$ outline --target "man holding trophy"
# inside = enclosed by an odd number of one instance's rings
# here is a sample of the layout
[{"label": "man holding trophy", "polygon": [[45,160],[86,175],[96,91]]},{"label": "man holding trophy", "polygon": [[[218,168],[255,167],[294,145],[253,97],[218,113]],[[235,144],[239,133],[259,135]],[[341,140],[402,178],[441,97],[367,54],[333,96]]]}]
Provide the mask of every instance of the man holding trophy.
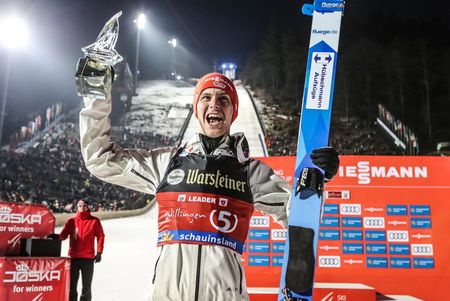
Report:
[{"label": "man holding trophy", "polygon": [[[199,80],[194,92],[193,108],[195,117],[199,120],[201,131],[180,148],[170,147],[149,150],[143,149],[122,149],[112,142],[109,115],[111,111],[111,84],[114,77],[113,65],[122,59],[114,49],[118,34],[118,13],[107,23],[94,44],[83,48],[87,56],[79,61],[76,74],[76,81],[79,94],[83,97],[85,107],[80,111],[80,136],[81,150],[87,169],[97,177],[105,181],[156,196],[159,211],[158,224],[158,254],[152,282],[154,286],[152,300],[162,301],[167,300],[191,301],[204,300],[226,301],[249,300],[241,258],[253,210],[258,209],[285,227],[287,223],[288,205],[291,189],[288,183],[262,162],[249,157],[248,143],[243,133],[230,134],[230,127],[238,115],[239,101],[235,86],[228,78],[218,73],[207,74]],[[333,148],[325,147],[314,151],[313,162],[324,170],[326,178],[330,179],[336,174],[339,164],[338,154]]]}]

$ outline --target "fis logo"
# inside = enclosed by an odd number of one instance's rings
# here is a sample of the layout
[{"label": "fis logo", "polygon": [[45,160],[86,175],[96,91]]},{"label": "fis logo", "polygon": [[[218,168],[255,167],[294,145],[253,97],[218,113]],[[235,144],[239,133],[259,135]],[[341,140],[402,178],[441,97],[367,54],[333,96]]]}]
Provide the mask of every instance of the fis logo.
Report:
[{"label": "fis logo", "polygon": [[339,177],[354,177],[358,179],[358,184],[370,184],[372,178],[428,178],[428,171],[427,167],[411,166],[403,166],[399,167],[391,166],[371,166],[368,161],[359,161],[356,166],[339,166]]}]

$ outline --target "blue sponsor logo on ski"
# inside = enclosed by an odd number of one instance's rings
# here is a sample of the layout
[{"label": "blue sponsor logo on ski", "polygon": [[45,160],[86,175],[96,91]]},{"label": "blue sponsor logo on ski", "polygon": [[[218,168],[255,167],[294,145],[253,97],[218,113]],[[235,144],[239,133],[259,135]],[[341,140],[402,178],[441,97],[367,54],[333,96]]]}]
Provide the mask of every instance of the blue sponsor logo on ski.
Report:
[{"label": "blue sponsor logo on ski", "polygon": [[326,214],[339,214],[339,208],[338,204],[325,204],[323,209],[323,213]]},{"label": "blue sponsor logo on ski", "polygon": [[283,253],[285,250],[285,242],[272,242],[272,252],[275,253]]},{"label": "blue sponsor logo on ski", "polygon": [[362,241],[363,239],[362,231],[360,230],[342,230],[342,239],[345,240],[355,240]]},{"label": "blue sponsor logo on ski", "polygon": [[410,248],[409,244],[389,244],[389,254],[394,255],[409,255],[410,253]]},{"label": "blue sponsor logo on ski", "polygon": [[366,260],[366,266],[369,268],[387,268],[387,258],[385,257],[367,257]]},{"label": "blue sponsor logo on ski", "polygon": [[251,252],[258,253],[268,253],[269,251],[269,243],[263,242],[249,242],[248,247],[248,252],[251,253]]},{"label": "blue sponsor logo on ski", "polygon": [[410,205],[410,213],[411,215],[428,216],[431,214],[430,206],[426,205]]},{"label": "blue sponsor logo on ski", "polygon": [[410,258],[390,258],[389,263],[390,261],[390,267],[393,268],[411,268],[411,263]]},{"label": "blue sponsor logo on ski", "polygon": [[338,34],[338,31],[336,30],[319,29],[313,29],[312,32],[314,34],[325,35],[323,36],[330,34],[336,34],[334,35]]},{"label": "blue sponsor logo on ski", "polygon": [[328,12],[343,11],[344,9],[344,1],[342,0],[323,0],[321,1],[314,1],[314,9],[319,12]]},{"label": "blue sponsor logo on ski", "polygon": [[416,268],[434,268],[434,259],[432,258],[413,258],[413,267]]},{"label": "blue sponsor logo on ski", "polygon": [[257,256],[251,255],[253,256],[248,256],[248,265],[251,266],[269,266],[269,256]]},{"label": "blue sponsor logo on ski", "polygon": [[407,206],[405,205],[387,205],[387,211],[386,209],[387,215],[404,216],[408,215]]},{"label": "blue sponsor logo on ski", "polygon": [[366,249],[366,254],[386,254],[387,252],[386,244],[367,244],[365,245]]},{"label": "blue sponsor logo on ski", "polygon": [[323,217],[321,220],[320,226],[327,227],[339,227],[339,218],[337,217]]},{"label": "blue sponsor logo on ski", "polygon": [[272,266],[282,266],[283,262],[283,256],[272,256]]},{"label": "blue sponsor logo on ski", "polygon": [[340,239],[340,235],[339,230],[320,230],[319,235],[319,239],[322,240],[338,240]]},{"label": "blue sponsor logo on ski", "polygon": [[386,232],[382,230],[366,230],[365,233],[365,240],[374,241],[386,241]]},{"label": "blue sponsor logo on ski", "polygon": [[270,235],[269,234],[269,230],[255,229],[250,229],[249,231],[248,238],[252,240],[269,240]]},{"label": "blue sponsor logo on ski", "polygon": [[411,218],[410,221],[411,228],[431,228],[431,219],[429,218]]},{"label": "blue sponsor logo on ski", "polygon": [[350,227],[361,228],[362,226],[362,219],[359,217],[342,217],[341,219],[342,227]]},{"label": "blue sponsor logo on ski", "polygon": [[342,247],[342,250],[344,254],[363,254],[363,246],[362,244],[358,244],[344,243]]}]

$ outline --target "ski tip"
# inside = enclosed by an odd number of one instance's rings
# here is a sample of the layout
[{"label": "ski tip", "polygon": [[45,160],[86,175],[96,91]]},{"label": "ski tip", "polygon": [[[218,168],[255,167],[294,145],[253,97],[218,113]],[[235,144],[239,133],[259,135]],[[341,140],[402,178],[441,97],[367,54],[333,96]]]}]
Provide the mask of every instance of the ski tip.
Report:
[{"label": "ski tip", "polygon": [[312,16],[313,14],[314,9],[314,5],[312,4],[303,4],[302,9],[302,13],[305,15]]}]

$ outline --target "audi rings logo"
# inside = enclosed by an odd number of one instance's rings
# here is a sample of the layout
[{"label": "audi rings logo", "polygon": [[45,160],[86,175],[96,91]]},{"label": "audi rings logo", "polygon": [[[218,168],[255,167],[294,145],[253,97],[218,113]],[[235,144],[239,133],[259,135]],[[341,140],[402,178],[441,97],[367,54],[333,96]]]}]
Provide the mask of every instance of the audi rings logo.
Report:
[{"label": "audi rings logo", "polygon": [[341,265],[340,260],[340,256],[319,256],[319,266],[322,267],[340,267]]},{"label": "audi rings logo", "polygon": [[433,255],[433,248],[431,244],[412,244],[412,255]]},{"label": "audi rings logo", "polygon": [[364,218],[364,227],[367,228],[384,228],[385,226],[385,222],[383,217],[375,217],[371,218]]},{"label": "audi rings logo", "polygon": [[250,227],[269,227],[269,217],[267,216],[252,216],[250,222]]},{"label": "audi rings logo", "polygon": [[388,231],[388,241],[397,242],[407,242],[409,239],[408,232],[406,231]]},{"label": "audi rings logo", "polygon": [[272,230],[271,234],[272,238],[272,240],[286,240],[287,234],[286,230],[282,229],[278,230]]},{"label": "audi rings logo", "polygon": [[361,205],[359,204],[341,204],[340,207],[341,214],[346,215],[361,215]]},{"label": "audi rings logo", "polygon": [[175,169],[168,174],[167,179],[168,184],[172,185],[176,185],[182,182],[185,176],[185,172],[181,169]]}]

